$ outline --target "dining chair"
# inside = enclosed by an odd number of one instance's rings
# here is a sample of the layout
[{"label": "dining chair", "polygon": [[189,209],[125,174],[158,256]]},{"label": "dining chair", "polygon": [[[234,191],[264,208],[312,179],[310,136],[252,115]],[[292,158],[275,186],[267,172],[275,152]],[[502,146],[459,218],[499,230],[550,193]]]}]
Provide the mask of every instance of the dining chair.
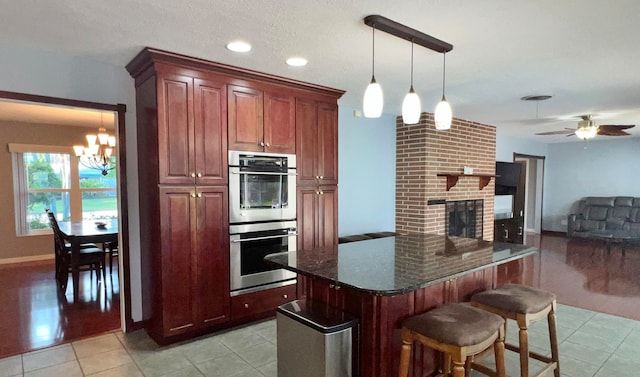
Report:
[{"label": "dining chair", "polygon": [[[53,229],[55,245],[56,270],[55,275],[61,290],[66,291],[68,280],[68,276],[72,269],[72,264],[71,247],[64,237],[54,217],[54,221],[49,217],[51,225]],[[106,281],[105,263],[103,250],[97,247],[87,246],[90,244],[85,244],[80,249],[78,260],[78,266],[81,271],[95,271],[96,279],[100,282],[100,272],[102,272],[102,282]],[[74,292],[74,295],[79,293]]]},{"label": "dining chair", "polygon": [[[47,215],[51,229],[55,231],[56,229],[60,230],[54,213],[49,209],[45,207],[45,211]],[[55,266],[55,277],[58,278],[59,266],[60,261],[58,256],[62,253],[56,249],[58,245],[54,238],[54,244]],[[97,248],[97,245],[94,243],[84,243],[80,245],[80,249],[89,248]],[[65,241],[65,248],[70,252],[71,248],[71,244]]]},{"label": "dining chair", "polygon": [[108,253],[109,259],[109,264],[110,274],[112,274],[113,264],[113,258],[119,256],[118,241],[110,241],[103,244],[105,253]]}]

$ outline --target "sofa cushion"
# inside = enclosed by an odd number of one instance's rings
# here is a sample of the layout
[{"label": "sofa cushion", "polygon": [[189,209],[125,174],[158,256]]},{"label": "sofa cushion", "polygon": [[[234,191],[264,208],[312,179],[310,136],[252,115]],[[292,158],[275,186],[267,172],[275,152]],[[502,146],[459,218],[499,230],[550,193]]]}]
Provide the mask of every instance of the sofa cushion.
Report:
[{"label": "sofa cushion", "polygon": [[605,220],[610,216],[608,216],[610,208],[612,207],[596,206],[589,206],[586,210],[584,216],[586,220],[593,220],[600,221]]},{"label": "sofa cushion", "polygon": [[628,206],[621,206],[619,207],[617,206],[612,209],[610,216],[612,218],[625,220],[629,218],[631,213],[632,207]]},{"label": "sofa cushion", "polygon": [[630,212],[630,213],[628,221],[635,223],[640,223],[640,208],[632,208]]},{"label": "sofa cushion", "polygon": [[632,207],[634,199],[633,197],[616,197],[614,202],[614,206],[617,207]]},{"label": "sofa cushion", "polygon": [[577,219],[576,222],[576,231],[584,232],[588,231],[599,230],[605,230],[606,225],[606,221],[593,220]]},{"label": "sofa cushion", "polygon": [[615,197],[587,197],[585,200],[585,205],[588,206],[596,206],[613,207],[615,202]]},{"label": "sofa cushion", "polygon": [[634,198],[632,206],[638,208],[640,208],[640,198]]},{"label": "sofa cushion", "polygon": [[626,218],[611,218],[606,220],[605,224],[606,224],[605,228],[607,229],[605,230],[622,230],[624,225],[626,221]]}]

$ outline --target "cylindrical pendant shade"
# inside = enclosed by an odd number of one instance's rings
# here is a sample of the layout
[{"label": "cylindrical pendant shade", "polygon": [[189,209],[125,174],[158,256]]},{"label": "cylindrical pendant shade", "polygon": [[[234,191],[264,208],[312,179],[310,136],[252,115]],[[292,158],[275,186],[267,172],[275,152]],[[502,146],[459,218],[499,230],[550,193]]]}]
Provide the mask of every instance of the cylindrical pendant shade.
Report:
[{"label": "cylindrical pendant shade", "polygon": [[375,81],[375,77],[372,76],[371,83],[368,85],[364,94],[363,103],[363,108],[364,116],[368,118],[377,118],[381,116],[383,108],[383,93],[380,85]]},{"label": "cylindrical pendant shade", "polygon": [[435,128],[438,130],[445,130],[450,129],[452,120],[452,110],[450,105],[443,96],[443,98],[436,107],[434,115],[435,123]]},{"label": "cylindrical pendant shade", "polygon": [[404,124],[416,124],[419,122],[421,113],[421,105],[420,100],[418,96],[412,88],[411,89],[404,98],[402,108],[402,116]]}]

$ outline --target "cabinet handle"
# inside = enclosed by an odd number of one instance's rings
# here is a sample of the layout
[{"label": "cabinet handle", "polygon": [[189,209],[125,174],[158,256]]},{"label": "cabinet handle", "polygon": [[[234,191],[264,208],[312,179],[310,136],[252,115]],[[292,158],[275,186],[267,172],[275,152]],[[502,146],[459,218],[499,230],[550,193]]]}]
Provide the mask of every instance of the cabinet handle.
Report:
[{"label": "cabinet handle", "polygon": [[315,177],[316,179],[320,179],[320,177],[316,175]]},{"label": "cabinet handle", "polygon": [[262,147],[266,146],[265,145],[264,141],[262,141],[258,144]]},{"label": "cabinet handle", "polygon": [[506,229],[504,230],[505,238],[509,238],[509,234],[508,229]]},{"label": "cabinet handle", "polygon": [[249,304],[247,303],[245,303],[244,306],[244,308],[249,308]]},{"label": "cabinet handle", "polygon": [[319,179],[322,180],[323,178],[323,176],[319,176]]},{"label": "cabinet handle", "polygon": [[197,173],[197,177],[200,178],[202,177],[202,173]]},{"label": "cabinet handle", "polygon": [[270,143],[267,142],[266,145],[268,147],[270,147]]},{"label": "cabinet handle", "polygon": [[283,296],[284,299],[287,299],[288,297],[287,293],[286,295],[285,293]]},{"label": "cabinet handle", "polygon": [[323,195],[324,193],[321,189],[319,192],[320,195]]},{"label": "cabinet handle", "polygon": [[335,290],[340,290],[341,286],[337,285],[335,286]]},{"label": "cabinet handle", "polygon": [[523,228],[521,225],[518,229],[518,234],[519,236],[523,235]]},{"label": "cabinet handle", "polygon": [[195,193],[191,193],[191,197],[195,198],[196,196],[196,194]]},{"label": "cabinet handle", "polygon": [[193,171],[191,174],[192,179],[193,178],[197,177],[196,176],[196,175]]},{"label": "cabinet handle", "polygon": [[200,198],[202,197],[202,194],[201,193],[197,193],[197,197]]},{"label": "cabinet handle", "polygon": [[315,192],[318,196],[320,193],[317,189]]},{"label": "cabinet handle", "polygon": [[329,284],[329,288],[332,289],[336,286],[333,284]]}]

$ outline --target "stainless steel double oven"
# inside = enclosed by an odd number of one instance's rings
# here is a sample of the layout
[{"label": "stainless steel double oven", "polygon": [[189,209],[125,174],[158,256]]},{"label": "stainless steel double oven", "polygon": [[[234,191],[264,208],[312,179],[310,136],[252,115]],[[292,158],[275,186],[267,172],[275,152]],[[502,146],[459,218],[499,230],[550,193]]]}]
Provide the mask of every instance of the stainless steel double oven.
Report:
[{"label": "stainless steel double oven", "polygon": [[295,258],[297,229],[296,220],[296,155],[251,152],[229,151],[229,198],[231,294],[236,295],[295,283],[296,274],[283,269],[279,269],[265,263],[263,257],[269,254],[284,252]]}]

